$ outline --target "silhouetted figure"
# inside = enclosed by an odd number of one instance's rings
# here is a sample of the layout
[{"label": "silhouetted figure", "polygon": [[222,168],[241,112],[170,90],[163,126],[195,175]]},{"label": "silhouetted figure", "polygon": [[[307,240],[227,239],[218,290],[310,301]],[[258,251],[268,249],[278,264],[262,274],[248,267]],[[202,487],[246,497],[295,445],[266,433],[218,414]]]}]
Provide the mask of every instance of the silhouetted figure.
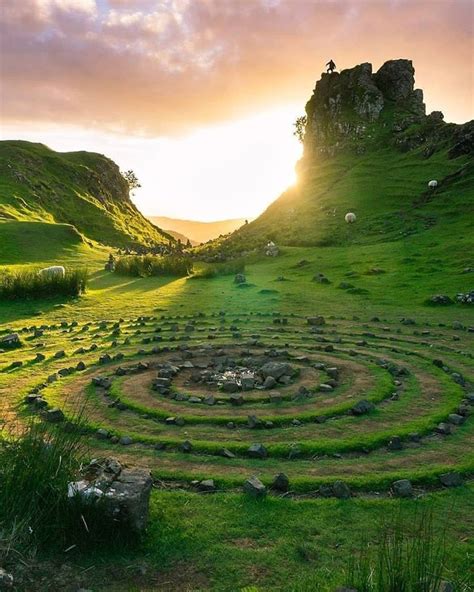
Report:
[{"label": "silhouetted figure", "polygon": [[332,72],[336,69],[336,65],[332,59],[326,64],[327,68],[327,73],[334,73]]}]

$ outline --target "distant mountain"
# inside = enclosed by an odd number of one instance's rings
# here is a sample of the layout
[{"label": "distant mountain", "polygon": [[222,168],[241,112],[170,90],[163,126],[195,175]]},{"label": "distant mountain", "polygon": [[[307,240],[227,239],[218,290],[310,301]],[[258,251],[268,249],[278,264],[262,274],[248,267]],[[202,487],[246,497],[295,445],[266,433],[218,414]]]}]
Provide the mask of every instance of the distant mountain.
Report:
[{"label": "distant mountain", "polygon": [[203,222],[188,220],[184,220],[158,216],[149,216],[148,218],[155,224],[161,228],[165,228],[171,231],[179,233],[190,239],[192,243],[197,244],[202,243],[234,231],[245,224],[245,219],[233,219],[211,222]]},{"label": "distant mountain", "polygon": [[41,237],[41,223],[45,223],[45,243],[52,232],[51,225],[58,224],[69,225],[71,232],[67,235],[93,240],[108,246],[119,247],[134,247],[174,241],[172,237],[154,225],[140,213],[130,199],[128,185],[114,162],[102,155],[83,151],[66,153],[55,152],[42,144],[23,141],[0,141],[0,239],[10,231],[1,222],[15,222],[19,237],[22,237],[21,223],[28,223],[28,232],[34,231]]},{"label": "distant mountain", "polygon": [[167,229],[164,229],[165,233],[166,232],[175,238],[175,239],[180,241],[185,244],[189,241],[191,242],[192,246],[195,246],[199,244],[199,243],[190,239],[186,236],[176,231]]},{"label": "distant mountain", "polygon": [[[399,59],[387,62],[374,74],[371,63],[364,63],[340,72],[322,74],[306,107],[306,115],[301,119],[304,154],[297,166],[298,182],[272,203],[262,215],[227,238],[199,248],[203,253],[215,250],[236,254],[263,247],[270,239],[279,245],[308,246],[335,246],[355,244],[370,244],[398,240],[417,233],[430,232],[434,240],[444,232],[453,236],[464,236],[472,232],[474,209],[474,120],[463,124],[446,123],[440,110],[426,115],[422,89],[415,89],[414,69],[411,60]],[[344,221],[348,211],[356,214],[356,222],[350,225]]]}]

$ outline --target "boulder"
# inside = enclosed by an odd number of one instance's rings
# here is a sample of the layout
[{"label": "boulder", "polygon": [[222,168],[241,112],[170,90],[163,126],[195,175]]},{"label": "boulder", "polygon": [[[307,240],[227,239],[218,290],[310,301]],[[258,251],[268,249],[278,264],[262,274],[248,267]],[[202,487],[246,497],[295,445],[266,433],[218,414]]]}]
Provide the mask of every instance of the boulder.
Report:
[{"label": "boulder", "polygon": [[263,498],[267,495],[267,490],[263,483],[255,476],[253,476],[245,481],[243,488],[245,493],[250,496],[259,499]]},{"label": "boulder", "polygon": [[400,479],[402,480],[395,481],[392,485],[392,489],[393,493],[396,497],[404,498],[413,497],[413,488],[411,482],[407,479]]},{"label": "boulder", "polygon": [[271,485],[271,489],[282,492],[287,492],[289,488],[289,480],[287,476],[283,473],[280,473],[275,476]]},{"label": "boulder", "polygon": [[16,348],[21,346],[21,342],[20,337],[18,333],[11,333],[4,336],[0,337],[0,349],[11,349]]},{"label": "boulder", "polygon": [[53,408],[46,411],[46,420],[50,423],[60,423],[65,420],[64,413],[58,408]]},{"label": "boulder", "polygon": [[448,487],[455,487],[463,485],[463,479],[460,473],[454,471],[452,472],[446,473],[439,475],[439,479],[443,486]]},{"label": "boulder", "polygon": [[261,367],[260,372],[264,378],[271,377],[277,380],[286,375],[291,376],[293,373],[293,369],[291,365],[287,363],[283,362],[268,362]]},{"label": "boulder", "polygon": [[332,491],[334,496],[340,499],[349,499],[351,496],[351,492],[347,484],[342,481],[338,480],[333,483],[332,487]]},{"label": "boulder", "polygon": [[268,454],[268,453],[266,449],[263,445],[259,443],[256,443],[251,445],[248,449],[248,455],[252,458],[256,458],[263,459],[267,458]]},{"label": "boulder", "polygon": [[375,408],[374,404],[366,400],[361,400],[354,405],[351,410],[353,414],[357,416],[368,413],[373,410],[375,409]]}]

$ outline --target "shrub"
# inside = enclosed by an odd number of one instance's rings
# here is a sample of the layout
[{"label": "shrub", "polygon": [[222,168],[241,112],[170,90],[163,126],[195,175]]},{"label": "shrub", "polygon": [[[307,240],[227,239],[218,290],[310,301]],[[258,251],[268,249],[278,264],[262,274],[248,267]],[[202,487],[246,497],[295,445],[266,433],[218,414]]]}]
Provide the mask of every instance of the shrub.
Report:
[{"label": "shrub", "polygon": [[116,262],[115,269],[116,274],[138,277],[163,276],[169,276],[184,277],[191,273],[193,268],[192,261],[188,258],[182,255],[167,255],[163,256],[145,255],[142,256],[136,255],[120,257]]},{"label": "shrub", "polygon": [[399,513],[383,524],[377,543],[373,546],[366,543],[352,561],[349,571],[349,585],[361,592],[438,592],[446,567],[447,557],[444,532],[438,533],[434,527],[432,509],[424,509],[413,518],[404,517]]},{"label": "shrub", "polygon": [[86,291],[88,276],[87,270],[83,269],[68,269],[64,276],[58,275],[43,275],[38,273],[39,270],[19,271],[14,271],[4,270],[0,271],[0,299],[9,300],[31,298],[40,298],[61,296],[68,297],[77,297]]},{"label": "shrub", "polygon": [[195,271],[191,277],[194,279],[207,279],[217,277],[219,276],[232,275],[245,272],[245,263],[243,259],[236,259],[231,261],[220,263],[200,263],[198,268]]}]

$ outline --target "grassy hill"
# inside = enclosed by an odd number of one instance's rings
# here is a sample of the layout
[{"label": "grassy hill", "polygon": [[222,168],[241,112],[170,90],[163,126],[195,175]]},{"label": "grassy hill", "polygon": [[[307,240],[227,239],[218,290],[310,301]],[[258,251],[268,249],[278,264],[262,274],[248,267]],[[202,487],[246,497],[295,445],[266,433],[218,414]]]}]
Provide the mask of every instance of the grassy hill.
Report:
[{"label": "grassy hill", "polygon": [[[21,241],[24,235],[35,230],[44,234],[44,241],[39,241],[45,246],[49,244],[50,231],[55,234],[54,242],[64,237],[65,246],[72,237],[73,242],[91,240],[106,245],[118,247],[129,247],[167,242],[173,238],[155,226],[141,214],[130,200],[128,185],[114,162],[102,155],[86,152],[58,153],[41,144],[19,141],[2,141],[0,145],[0,232],[4,250],[8,248],[8,237]],[[57,232],[51,229],[51,224],[63,225]],[[13,221],[17,223],[15,227],[4,224]],[[65,230],[64,226],[69,224],[69,230]],[[19,224],[28,223],[27,227]],[[11,247],[15,251],[16,244]]]},{"label": "grassy hill", "polygon": [[[385,64],[378,73],[372,74],[371,64],[366,64],[338,73],[323,75],[306,107],[303,159],[298,163],[299,182],[289,189],[256,220],[241,228],[230,237],[209,247],[231,252],[260,248],[270,239],[281,245],[304,246],[344,246],[398,241],[412,235],[427,232],[464,236],[469,233],[469,224],[474,212],[474,122],[458,125],[445,123],[440,111],[426,116],[421,91],[413,90],[414,70],[409,60],[396,60]],[[358,221],[350,226],[344,222],[346,212],[355,212]],[[428,189],[428,183],[432,179],[439,181],[436,189]]]}]

